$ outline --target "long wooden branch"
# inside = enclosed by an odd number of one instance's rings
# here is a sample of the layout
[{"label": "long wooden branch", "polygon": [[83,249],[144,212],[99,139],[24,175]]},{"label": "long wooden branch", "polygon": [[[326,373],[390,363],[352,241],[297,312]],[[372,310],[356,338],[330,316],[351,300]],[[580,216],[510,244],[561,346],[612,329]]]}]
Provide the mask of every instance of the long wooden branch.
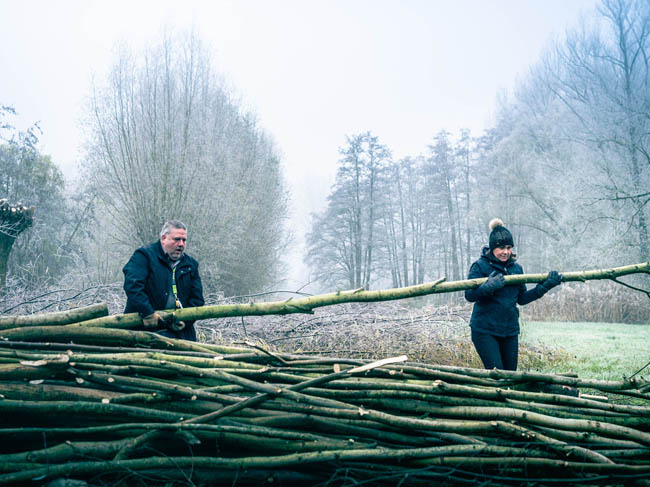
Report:
[{"label": "long wooden branch", "polygon": [[[312,313],[315,308],[351,302],[377,302],[403,299],[433,294],[461,291],[478,287],[487,280],[481,278],[447,282],[442,278],[435,281],[418,285],[384,290],[366,290],[362,289],[341,291],[303,298],[271,302],[206,306],[181,309],[173,312],[178,320],[185,321],[241,316],[280,315],[298,313]],[[582,271],[563,272],[563,282],[575,281],[584,282],[590,280],[615,279],[622,276],[641,273],[650,274],[650,262],[647,262],[614,268]],[[99,318],[82,322],[82,326],[97,326],[115,328],[129,328],[142,325],[142,319],[138,313],[130,313]],[[547,278],[547,273],[505,276],[507,286],[525,283],[541,283]]]},{"label": "long wooden branch", "polygon": [[72,309],[65,311],[32,315],[10,316],[0,317],[0,330],[28,326],[55,325],[63,325],[108,316],[108,308],[105,302],[84,307]]}]

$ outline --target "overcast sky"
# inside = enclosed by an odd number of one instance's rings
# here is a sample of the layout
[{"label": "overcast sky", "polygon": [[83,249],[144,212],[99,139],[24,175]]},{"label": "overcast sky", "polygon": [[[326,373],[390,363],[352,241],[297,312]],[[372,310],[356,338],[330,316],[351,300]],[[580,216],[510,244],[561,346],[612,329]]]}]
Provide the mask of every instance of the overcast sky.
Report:
[{"label": "overcast sky", "polygon": [[43,131],[41,151],[50,155],[69,178],[74,176],[82,142],[78,119],[93,76],[102,76],[111,64],[116,40],[126,40],[136,47],[157,39],[163,26],[184,29],[192,26],[214,49],[217,69],[224,73],[275,140],[283,158],[294,201],[294,220],[302,232],[308,226],[309,212],[321,208],[335,174],[339,148],[345,144],[345,136],[370,130],[399,157],[423,153],[437,131],[444,129],[454,132],[465,126],[478,136],[489,125],[498,92],[512,88],[554,36],[561,36],[566,27],[576,23],[581,12],[592,12],[596,0],[220,0],[204,1],[128,0],[0,0],[0,104],[13,106],[20,114],[21,129],[38,120]]}]

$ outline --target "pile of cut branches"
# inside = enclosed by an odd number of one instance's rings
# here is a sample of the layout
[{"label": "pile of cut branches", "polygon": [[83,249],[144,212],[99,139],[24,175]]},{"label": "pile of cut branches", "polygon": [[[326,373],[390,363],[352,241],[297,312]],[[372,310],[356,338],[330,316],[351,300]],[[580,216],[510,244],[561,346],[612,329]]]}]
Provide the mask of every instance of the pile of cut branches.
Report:
[{"label": "pile of cut branches", "polygon": [[[409,362],[403,357],[377,361],[279,354],[255,347],[229,347],[175,340],[147,332],[72,324],[41,318],[0,324],[0,485],[42,485],[59,479],[76,479],[80,485],[403,485],[520,485],[527,483],[538,485],[642,485],[650,475],[650,383],[641,376],[621,381],[588,380],[569,375],[493,371]],[[591,394],[575,396],[577,390]]]},{"label": "pile of cut branches", "polygon": [[[107,305],[96,305],[64,312],[0,318],[0,485],[56,484],[60,479],[75,481],[75,485],[337,485],[462,485],[478,483],[493,485],[649,485],[650,471],[650,383],[640,375],[620,381],[587,380],[575,376],[474,369],[407,361],[406,356],[381,360],[275,353],[258,346],[235,347],[175,340],[136,329],[143,324],[138,314],[108,316]],[[276,302],[207,306],[174,311],[179,320],[199,320],[268,315],[309,314],[316,308],[338,304],[386,301],[478,287],[485,279],[450,282],[440,281],[385,291],[354,290]],[[650,262],[612,269],[563,273],[566,281],[609,279],[625,285],[617,279],[627,274],[650,273]],[[547,275],[506,276],[506,285],[543,281]]]}]

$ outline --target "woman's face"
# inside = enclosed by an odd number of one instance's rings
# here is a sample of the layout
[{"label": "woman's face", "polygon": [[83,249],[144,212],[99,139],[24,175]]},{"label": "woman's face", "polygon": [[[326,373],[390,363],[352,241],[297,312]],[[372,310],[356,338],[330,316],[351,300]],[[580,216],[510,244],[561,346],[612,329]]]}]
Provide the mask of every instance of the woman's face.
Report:
[{"label": "woman's face", "polygon": [[496,248],[492,251],[496,259],[502,262],[507,262],[511,255],[513,247],[510,245],[506,245],[504,246],[500,246]]}]

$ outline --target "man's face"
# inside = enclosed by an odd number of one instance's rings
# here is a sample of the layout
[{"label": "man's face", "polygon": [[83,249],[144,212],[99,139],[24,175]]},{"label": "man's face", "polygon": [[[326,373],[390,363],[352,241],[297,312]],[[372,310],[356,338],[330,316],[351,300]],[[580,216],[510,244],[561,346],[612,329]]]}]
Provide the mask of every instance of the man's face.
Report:
[{"label": "man's face", "polygon": [[164,250],[169,256],[171,260],[176,260],[180,259],[186,247],[187,235],[186,230],[173,228],[168,234],[161,236],[161,244]]}]

